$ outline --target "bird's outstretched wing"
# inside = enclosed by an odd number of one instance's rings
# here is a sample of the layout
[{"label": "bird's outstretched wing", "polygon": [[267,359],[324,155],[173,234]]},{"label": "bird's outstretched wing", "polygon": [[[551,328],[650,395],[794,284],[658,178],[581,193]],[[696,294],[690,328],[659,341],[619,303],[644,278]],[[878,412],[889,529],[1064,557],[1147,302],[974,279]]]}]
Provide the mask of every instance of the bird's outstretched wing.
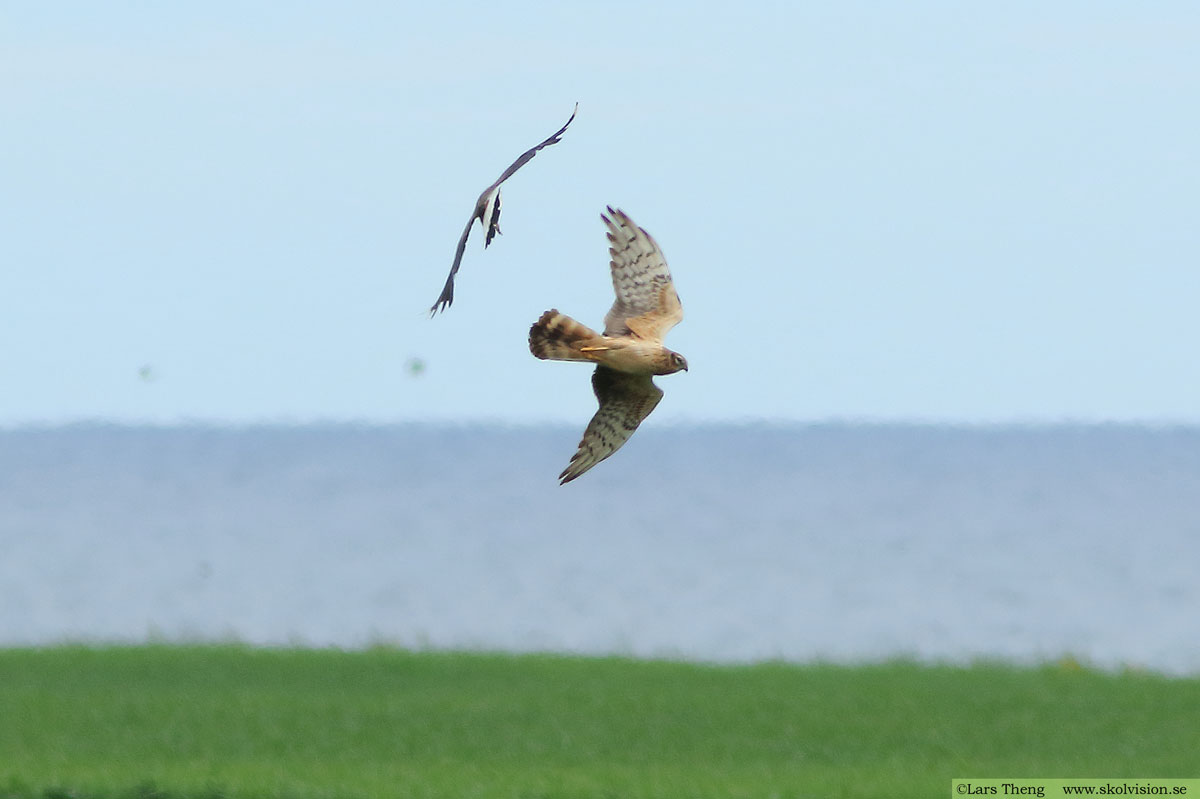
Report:
[{"label": "bird's outstretched wing", "polygon": [[437,302],[430,309],[431,316],[452,304],[454,289],[454,280],[464,254],[469,234],[476,219],[473,215],[468,221],[461,235],[457,245],[456,252],[452,267]]},{"label": "bird's outstretched wing", "polygon": [[633,335],[660,344],[666,333],[682,319],[683,311],[663,253],[652,237],[637,225],[624,213],[609,206],[607,210],[610,217],[601,215],[609,231],[612,280],[616,299],[606,316],[604,335],[609,336]]},{"label": "bird's outstretched wing", "polygon": [[578,103],[576,103],[573,112],[567,121],[560,129],[537,145],[524,152],[510,165],[492,185],[489,189],[497,187],[506,180],[526,163],[533,158],[536,153],[543,148],[559,142],[561,136],[574,119],[578,109]]},{"label": "bird's outstretched wing", "polygon": [[654,409],[664,395],[649,376],[625,374],[604,366],[597,366],[592,378],[593,389],[599,403],[599,409],[588,424],[577,451],[560,477],[560,484],[564,484],[578,477],[615,452],[627,441],[639,425]]},{"label": "bird's outstretched wing", "polygon": [[543,148],[557,143],[575,117],[579,106],[577,102],[575,108],[566,123],[557,131],[545,140],[521,154],[501,175],[498,179],[484,190],[477,199],[475,207],[461,236],[457,246],[454,260],[442,292],[430,310],[431,316],[449,307],[453,301],[454,279],[460,267],[469,234],[475,221],[478,219],[485,231],[485,248],[489,245],[496,234],[500,232],[499,221],[501,206],[500,185],[530,160]]}]

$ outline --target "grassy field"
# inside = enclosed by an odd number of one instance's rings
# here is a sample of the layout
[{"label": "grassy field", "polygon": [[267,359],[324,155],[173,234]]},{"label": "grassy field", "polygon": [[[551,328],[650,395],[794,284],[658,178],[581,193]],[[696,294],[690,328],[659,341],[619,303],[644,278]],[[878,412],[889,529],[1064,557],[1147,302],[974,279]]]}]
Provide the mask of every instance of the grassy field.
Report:
[{"label": "grassy field", "polygon": [[1200,775],[1200,679],[1171,679],[1139,673],[1105,674],[1067,663],[1030,669],[988,665],[957,668],[895,663],[859,667],[766,665],[721,667],[611,659],[363,651],[262,650],[235,646],[0,649],[0,797],[275,797],[926,797],[947,795],[952,777],[1064,776],[1193,777]]}]

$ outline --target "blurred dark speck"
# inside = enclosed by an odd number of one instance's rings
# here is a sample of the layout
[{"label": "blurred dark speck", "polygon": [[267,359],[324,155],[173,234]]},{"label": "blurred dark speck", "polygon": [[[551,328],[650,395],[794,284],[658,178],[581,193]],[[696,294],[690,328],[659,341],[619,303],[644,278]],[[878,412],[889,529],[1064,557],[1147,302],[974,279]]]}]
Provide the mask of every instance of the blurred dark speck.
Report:
[{"label": "blurred dark speck", "polygon": [[423,375],[426,369],[426,365],[422,358],[415,357],[407,359],[405,366],[410,377],[419,377]]}]

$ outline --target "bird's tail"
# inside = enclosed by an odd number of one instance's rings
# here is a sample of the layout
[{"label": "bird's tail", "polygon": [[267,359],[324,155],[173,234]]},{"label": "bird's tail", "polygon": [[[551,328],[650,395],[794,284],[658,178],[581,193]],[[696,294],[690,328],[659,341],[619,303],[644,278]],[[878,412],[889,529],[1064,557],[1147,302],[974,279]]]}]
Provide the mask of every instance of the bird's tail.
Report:
[{"label": "bird's tail", "polygon": [[599,334],[568,316],[553,309],[547,311],[532,325],[529,335],[529,344],[532,354],[541,359],[581,361],[592,360],[580,349],[600,338]]}]

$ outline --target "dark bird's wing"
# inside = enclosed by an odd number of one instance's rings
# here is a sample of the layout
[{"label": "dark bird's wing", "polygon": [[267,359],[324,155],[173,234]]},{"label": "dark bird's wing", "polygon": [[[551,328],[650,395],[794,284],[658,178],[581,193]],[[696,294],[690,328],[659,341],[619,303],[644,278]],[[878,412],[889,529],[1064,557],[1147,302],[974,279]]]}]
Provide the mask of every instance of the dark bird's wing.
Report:
[{"label": "dark bird's wing", "polygon": [[485,248],[489,245],[496,234],[500,232],[499,221],[501,204],[500,185],[536,155],[542,148],[558,143],[562,135],[575,117],[578,107],[577,102],[573,113],[561,128],[545,140],[521,154],[502,174],[497,180],[483,191],[477,200],[472,214],[459,241],[453,263],[443,290],[430,310],[431,315],[444,310],[452,304],[455,275],[459,270],[470,231],[474,222],[478,219],[485,230]]},{"label": "dark bird's wing", "polygon": [[625,443],[644,419],[652,412],[664,395],[649,376],[625,374],[604,366],[598,366],[592,376],[593,389],[599,403],[599,408],[586,429],[577,451],[560,477],[561,484],[574,480],[598,463],[611,455]]},{"label": "dark bird's wing", "polygon": [[577,102],[572,114],[567,121],[560,129],[537,145],[526,151],[518,157],[484,193],[485,196],[491,189],[496,188],[525,164],[533,158],[536,153],[545,147],[558,143],[561,136],[574,119],[578,108]]},{"label": "dark bird's wing", "polygon": [[632,335],[660,343],[667,332],[682,319],[683,313],[664,255],[654,239],[621,211],[608,207],[609,217],[601,215],[609,230],[611,270],[616,300],[606,316],[604,334],[608,336]]},{"label": "dark bird's wing", "polygon": [[465,250],[469,234],[477,217],[472,216],[464,229],[458,243],[454,260],[450,272],[439,297],[430,310],[431,316],[451,305],[453,301],[455,275],[459,269]]}]

